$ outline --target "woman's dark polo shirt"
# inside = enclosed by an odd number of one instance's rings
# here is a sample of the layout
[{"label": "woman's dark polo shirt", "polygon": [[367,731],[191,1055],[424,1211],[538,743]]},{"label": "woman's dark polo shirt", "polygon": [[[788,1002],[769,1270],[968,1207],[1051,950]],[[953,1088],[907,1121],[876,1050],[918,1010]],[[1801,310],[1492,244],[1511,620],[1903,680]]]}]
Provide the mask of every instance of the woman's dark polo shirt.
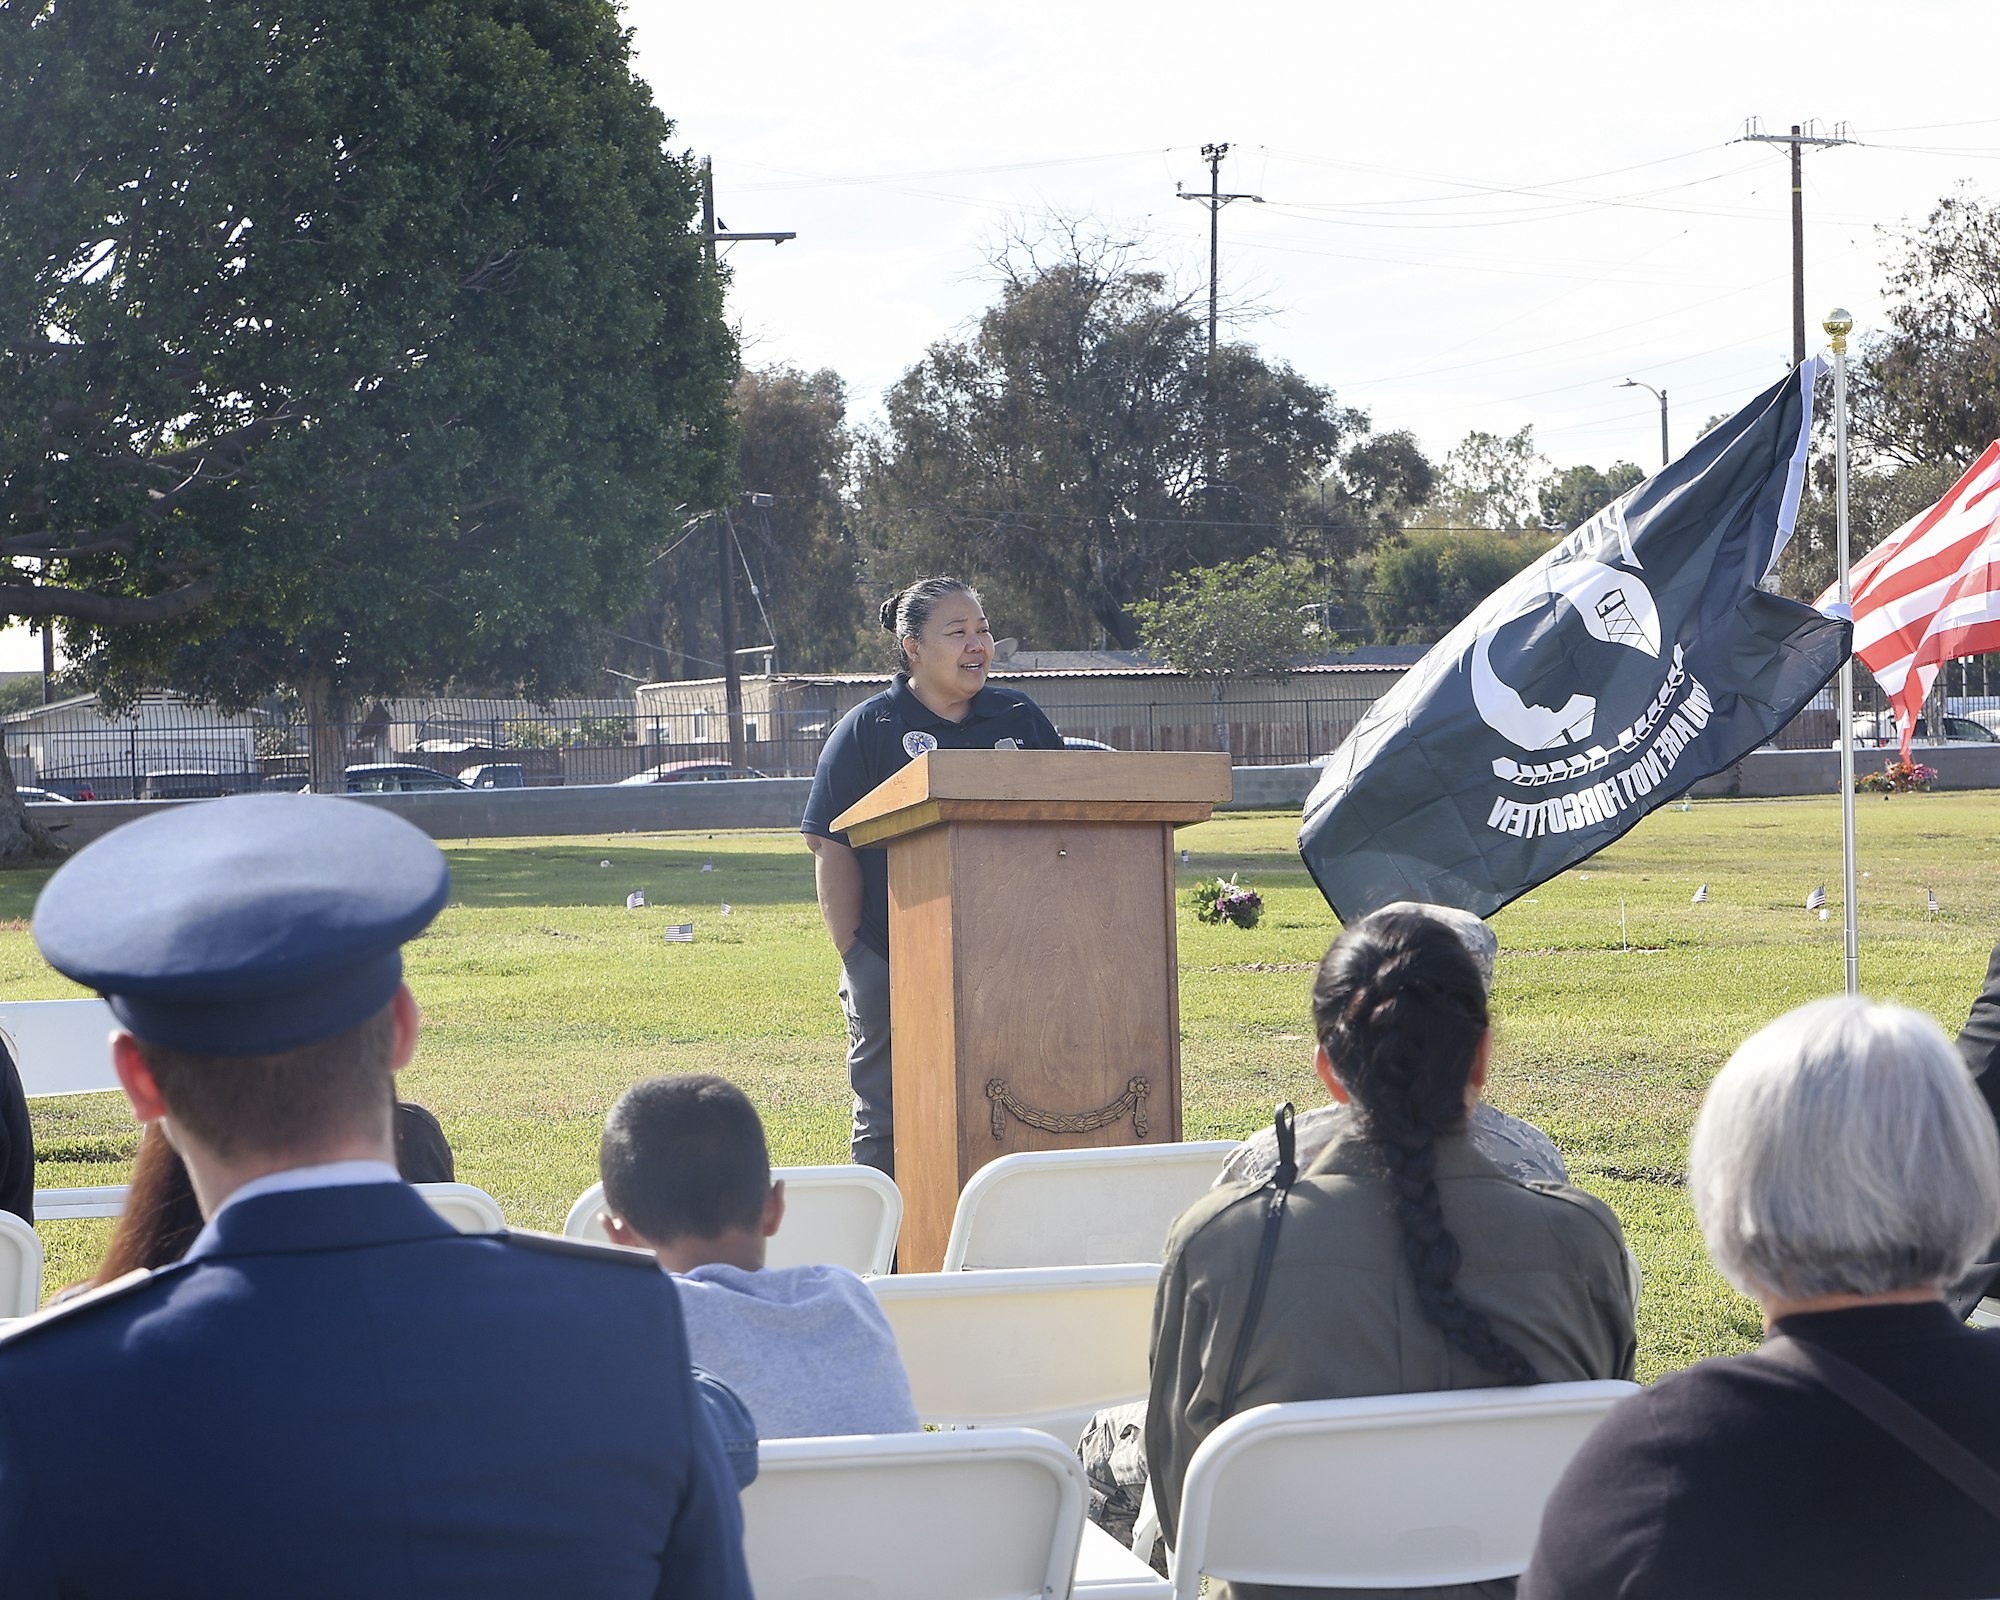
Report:
[{"label": "woman's dark polo shirt", "polygon": [[[987,684],[972,698],[966,719],[956,723],[932,713],[910,690],[906,676],[898,673],[890,688],[858,705],[838,722],[822,750],[800,831],[847,843],[846,835],[832,828],[834,819],[918,755],[932,749],[1063,748],[1055,726],[1024,693]],[[887,857],[880,847],[857,851],[864,886],[859,938],[884,957],[888,955]]]}]

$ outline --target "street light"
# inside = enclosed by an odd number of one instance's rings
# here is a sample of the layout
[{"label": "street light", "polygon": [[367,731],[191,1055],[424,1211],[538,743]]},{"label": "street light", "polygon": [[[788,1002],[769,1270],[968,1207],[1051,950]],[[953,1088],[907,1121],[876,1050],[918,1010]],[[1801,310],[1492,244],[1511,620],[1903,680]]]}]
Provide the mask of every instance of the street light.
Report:
[{"label": "street light", "polygon": [[1659,399],[1660,411],[1661,451],[1663,467],[1669,463],[1670,457],[1668,425],[1668,400],[1666,390],[1627,378],[1618,387],[1640,387],[1655,395]]}]

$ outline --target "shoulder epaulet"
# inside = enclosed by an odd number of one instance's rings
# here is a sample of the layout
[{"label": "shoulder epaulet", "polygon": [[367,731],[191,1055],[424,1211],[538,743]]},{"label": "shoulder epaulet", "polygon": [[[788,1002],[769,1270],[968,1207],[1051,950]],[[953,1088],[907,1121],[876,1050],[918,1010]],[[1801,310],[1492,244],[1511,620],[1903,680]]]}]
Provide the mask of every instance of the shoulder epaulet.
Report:
[{"label": "shoulder epaulet", "polygon": [[649,1252],[601,1242],[582,1240],[534,1230],[508,1228],[489,1236],[509,1245],[554,1254],[595,1260],[659,1272],[658,1260]]},{"label": "shoulder epaulet", "polygon": [[13,1321],[0,1328],[0,1345],[9,1344],[49,1327],[61,1324],[83,1313],[122,1299],[152,1282],[156,1273],[139,1267],[107,1283],[79,1292],[28,1316]]},{"label": "shoulder epaulet", "polygon": [[1622,1231],[1615,1212],[1597,1196],[1568,1184],[1545,1179],[1513,1178],[1516,1185],[1531,1192],[1551,1198],[1575,1208],[1590,1216],[1623,1244]]}]

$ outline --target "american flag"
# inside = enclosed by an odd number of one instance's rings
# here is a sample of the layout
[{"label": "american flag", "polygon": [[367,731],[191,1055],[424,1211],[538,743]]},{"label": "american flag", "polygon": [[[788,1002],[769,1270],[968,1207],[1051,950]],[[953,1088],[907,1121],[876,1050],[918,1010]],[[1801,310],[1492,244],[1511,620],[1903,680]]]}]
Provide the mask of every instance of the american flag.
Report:
[{"label": "american flag", "polygon": [[694,932],[692,923],[666,925],[663,936],[666,942],[693,942]]},{"label": "american flag", "polygon": [[1927,899],[1927,909],[1929,913],[1934,914],[1938,913],[1940,909],[1937,898],[1933,890],[1927,889],[1926,893]]},{"label": "american flag", "polygon": [[625,904],[628,910],[642,908],[647,904],[643,888],[629,893]]},{"label": "american flag", "polygon": [[1805,905],[1806,910],[1822,910],[1827,905],[1827,892],[1825,886],[1821,885],[1812,890],[1806,898]]},{"label": "american flag", "polygon": [[1708,885],[1704,882],[1697,889],[1691,898],[1691,904],[1702,904],[1708,900]]},{"label": "american flag", "polygon": [[[1944,660],[2000,649],[2000,439],[1990,445],[1944,497],[1887,537],[1856,565],[1851,576],[1855,655],[1869,667],[1895,708],[1904,760],[1908,761],[1918,712]],[[1838,596],[1831,588],[1817,602],[1822,611]]]}]

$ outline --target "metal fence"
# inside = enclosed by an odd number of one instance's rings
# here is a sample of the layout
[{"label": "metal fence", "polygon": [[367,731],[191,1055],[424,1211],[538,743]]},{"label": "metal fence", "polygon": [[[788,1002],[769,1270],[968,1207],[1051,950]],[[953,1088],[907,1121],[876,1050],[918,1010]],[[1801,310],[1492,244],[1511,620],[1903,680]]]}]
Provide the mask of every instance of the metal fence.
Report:
[{"label": "metal fence", "polygon": [[[705,717],[691,740],[687,715],[650,717],[631,709],[568,710],[442,699],[371,708],[337,731],[347,766],[408,766],[454,778],[497,767],[487,781],[534,786],[692,780],[732,775],[726,725],[720,713]],[[126,717],[103,718],[85,701],[19,715],[0,725],[0,739],[18,782],[76,799],[177,798],[306,786],[315,729],[273,707],[232,716],[170,697],[150,697]],[[1333,751],[1374,701],[1371,693],[1331,683],[1296,698],[1227,706],[1228,748],[1239,766],[1310,762]],[[1050,714],[1065,736],[1122,750],[1213,751],[1221,748],[1211,706],[1182,699],[1049,703]],[[823,711],[745,714],[743,768],[756,776],[810,776],[834,717]],[[2000,662],[1980,658],[1947,664],[1928,710],[1934,719],[2000,706]],[[1771,743],[1782,749],[1827,749],[1840,732],[1834,689],[1829,685]],[[1867,745],[1896,742],[1884,695],[1864,671],[1857,683],[1857,729]],[[385,777],[376,786],[403,786]]]}]

